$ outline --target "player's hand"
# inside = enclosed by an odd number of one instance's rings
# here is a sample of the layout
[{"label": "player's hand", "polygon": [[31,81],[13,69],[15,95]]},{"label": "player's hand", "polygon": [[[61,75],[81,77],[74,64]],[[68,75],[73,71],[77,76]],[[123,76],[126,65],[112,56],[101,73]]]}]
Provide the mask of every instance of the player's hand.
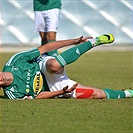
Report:
[{"label": "player's hand", "polygon": [[68,84],[67,86],[63,88],[63,90],[65,93],[69,93],[74,91],[78,85],[78,83],[75,83],[72,87],[68,89]]},{"label": "player's hand", "polygon": [[85,42],[89,41],[88,40],[88,39],[92,39],[94,37],[90,36],[88,36],[84,37],[82,36],[78,38],[75,40],[75,45]]}]

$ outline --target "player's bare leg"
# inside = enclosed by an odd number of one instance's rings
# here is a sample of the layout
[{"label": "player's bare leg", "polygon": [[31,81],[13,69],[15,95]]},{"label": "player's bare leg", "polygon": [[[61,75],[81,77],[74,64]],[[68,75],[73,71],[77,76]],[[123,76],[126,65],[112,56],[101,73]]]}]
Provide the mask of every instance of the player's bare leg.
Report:
[{"label": "player's bare leg", "polygon": [[[47,32],[39,32],[41,39],[41,45],[44,45],[50,42],[56,41],[56,32],[52,31],[48,31],[50,32],[45,33]],[[52,51],[46,53],[50,56],[57,56],[58,52],[57,54],[57,50]]]},{"label": "player's bare leg", "polygon": [[87,99],[85,98],[96,99],[105,99],[106,98],[106,94],[103,90],[96,88],[92,87],[84,86],[80,84],[79,83],[76,89],[76,98],[83,98]]}]

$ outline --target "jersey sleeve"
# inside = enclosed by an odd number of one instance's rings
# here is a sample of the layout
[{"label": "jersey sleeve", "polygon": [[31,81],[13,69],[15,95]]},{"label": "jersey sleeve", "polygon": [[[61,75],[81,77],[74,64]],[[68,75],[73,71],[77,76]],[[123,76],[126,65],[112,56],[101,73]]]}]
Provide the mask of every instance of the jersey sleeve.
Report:
[{"label": "jersey sleeve", "polygon": [[11,57],[5,65],[6,66],[10,66],[17,63],[20,64],[24,62],[29,62],[35,59],[40,56],[40,52],[39,52],[38,48],[34,48],[36,49],[32,49],[27,51],[20,52]]}]

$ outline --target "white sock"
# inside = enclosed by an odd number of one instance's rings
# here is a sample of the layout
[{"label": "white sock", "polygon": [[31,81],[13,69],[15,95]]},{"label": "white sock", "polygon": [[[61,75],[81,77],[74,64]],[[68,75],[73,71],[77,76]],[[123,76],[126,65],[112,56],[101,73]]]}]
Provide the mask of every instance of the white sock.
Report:
[{"label": "white sock", "polygon": [[96,46],[95,41],[96,43],[96,38],[91,38],[93,39],[89,39],[89,40],[91,43],[94,48]]},{"label": "white sock", "polygon": [[127,90],[123,91],[125,92],[125,97],[132,97],[130,92]]}]

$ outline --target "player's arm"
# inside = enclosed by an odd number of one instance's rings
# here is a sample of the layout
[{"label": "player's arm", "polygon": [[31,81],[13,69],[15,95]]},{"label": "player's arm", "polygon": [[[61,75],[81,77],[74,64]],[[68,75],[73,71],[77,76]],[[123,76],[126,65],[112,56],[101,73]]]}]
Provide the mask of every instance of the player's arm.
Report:
[{"label": "player's arm", "polygon": [[68,90],[68,86],[65,87],[61,90],[51,92],[49,91],[45,91],[40,93],[36,98],[39,99],[43,99],[54,98],[54,97],[68,93],[73,92],[76,88],[78,84],[77,82],[76,84],[75,84],[70,88]]},{"label": "player's arm", "polygon": [[43,53],[58,49],[66,46],[75,45],[82,43],[86,41],[88,40],[86,39],[90,39],[93,37],[87,36],[89,37],[85,37],[81,36],[81,37],[73,39],[65,40],[57,41],[48,43],[44,45],[38,47],[38,48],[40,52],[40,54],[44,54]]}]

